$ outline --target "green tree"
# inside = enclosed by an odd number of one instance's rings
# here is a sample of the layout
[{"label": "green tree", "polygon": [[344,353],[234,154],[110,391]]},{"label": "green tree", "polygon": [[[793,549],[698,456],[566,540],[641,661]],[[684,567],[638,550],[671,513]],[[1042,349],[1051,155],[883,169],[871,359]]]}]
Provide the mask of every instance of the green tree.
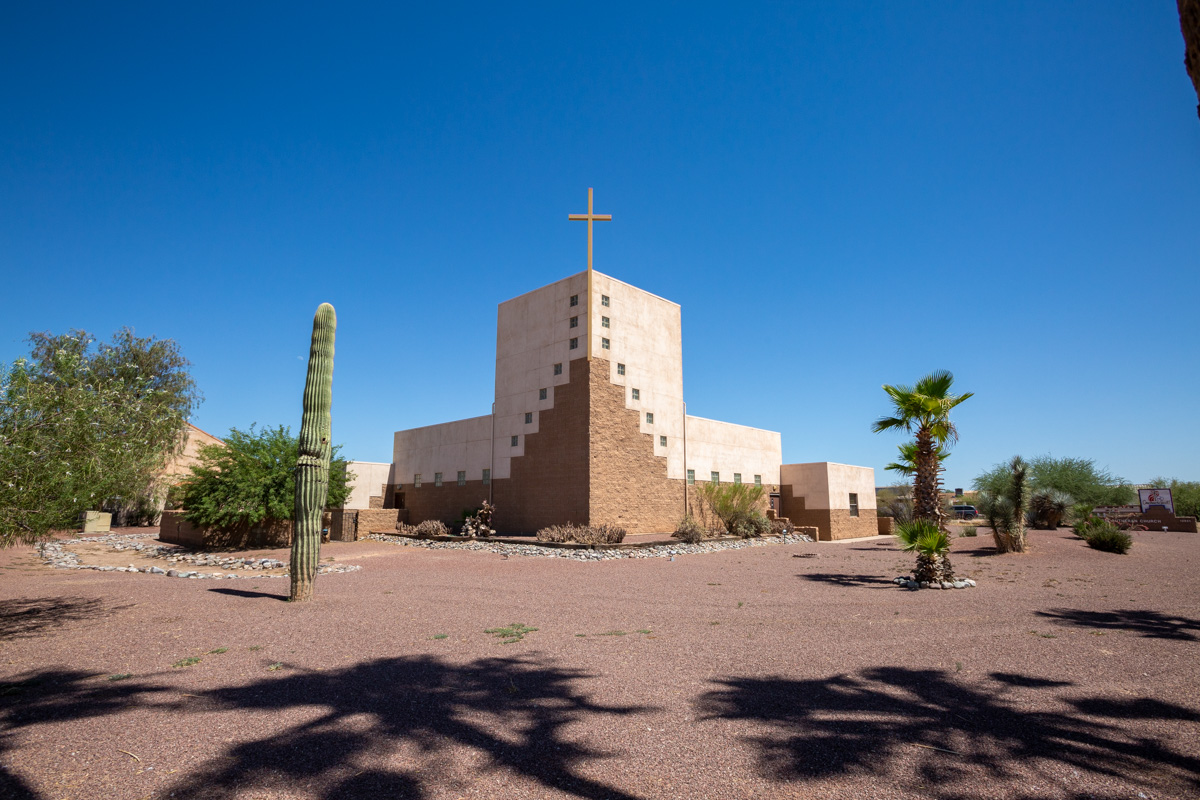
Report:
[{"label": "green tree", "polygon": [[915,434],[914,517],[941,523],[939,451],[957,440],[957,429],[949,417],[950,411],[973,395],[969,392],[958,396],[950,394],[954,376],[949,371],[939,370],[922,378],[912,387],[901,385],[883,385],[894,406],[894,415],[882,417],[873,424],[873,431],[878,432],[899,429]]},{"label": "green tree", "polygon": [[[223,445],[202,446],[199,452],[199,463],[191,467],[191,475],[182,482],[180,499],[184,508],[184,517],[199,527],[223,530],[234,530],[267,522],[294,519],[297,462],[299,458],[299,438],[284,426],[258,429],[253,424],[248,431],[231,429]],[[347,473],[345,460],[337,457],[340,446],[334,446],[326,508],[340,507],[349,495],[354,473]]]},{"label": "green tree", "polygon": [[[1053,490],[1069,495],[1075,502],[1097,506],[1129,504],[1136,501],[1136,492],[1121,478],[1115,476],[1105,469],[1096,466],[1094,460],[1082,458],[1057,458],[1047,455],[1031,459],[1027,462],[1029,488],[1035,493]],[[995,496],[1002,495],[1011,477],[1010,464],[1004,463],[994,466],[974,479],[973,485],[976,490],[987,492]]]},{"label": "green tree", "polygon": [[30,337],[31,355],[0,367],[0,540],[0,546],[36,541],[52,531],[74,526],[81,511],[140,500],[153,491],[154,479],[185,442],[186,421],[201,398],[188,371],[189,364],[172,340],[137,338],[128,327],[114,335],[112,342],[96,345],[96,338],[78,329],[66,334],[33,333]]}]

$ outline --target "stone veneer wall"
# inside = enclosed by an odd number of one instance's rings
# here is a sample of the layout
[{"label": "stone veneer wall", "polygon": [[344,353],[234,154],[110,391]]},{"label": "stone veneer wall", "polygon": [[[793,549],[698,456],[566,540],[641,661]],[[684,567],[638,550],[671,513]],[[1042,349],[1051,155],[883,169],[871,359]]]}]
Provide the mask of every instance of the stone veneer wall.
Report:
[{"label": "stone veneer wall", "polygon": [[[457,485],[456,475],[451,475],[448,480],[444,478],[442,487],[436,486],[432,480],[424,481],[419,489],[410,484],[402,490],[405,498],[405,507],[409,512],[410,518],[416,522],[432,519],[441,521],[447,524],[460,520],[462,513],[465,509],[475,510],[489,495],[489,487],[480,480],[468,481],[462,486]],[[392,529],[395,527],[395,509],[384,509],[392,511],[393,516]]]},{"label": "stone veneer wall", "polygon": [[858,517],[851,517],[849,509],[807,509],[804,497],[793,497],[791,485],[786,484],[781,487],[781,504],[784,515],[796,526],[811,526],[819,529],[821,540],[836,540],[880,535],[880,531],[876,509],[860,509]]}]

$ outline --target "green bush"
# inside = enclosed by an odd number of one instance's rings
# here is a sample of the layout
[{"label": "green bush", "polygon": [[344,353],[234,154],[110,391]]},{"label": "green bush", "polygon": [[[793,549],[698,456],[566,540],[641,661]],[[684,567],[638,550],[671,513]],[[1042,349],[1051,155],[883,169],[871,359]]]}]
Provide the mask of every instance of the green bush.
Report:
[{"label": "green bush", "polygon": [[1102,551],[1123,554],[1127,553],[1131,547],[1133,542],[1132,537],[1127,533],[1120,530],[1109,522],[1105,526],[1092,530],[1086,538],[1087,544],[1091,547]]},{"label": "green bush", "polygon": [[727,531],[733,533],[732,522],[735,518],[754,512],[765,491],[764,487],[757,485],[734,483],[723,484],[722,483],[698,483],[696,487],[698,493],[715,518],[720,521]]},{"label": "green bush", "polygon": [[691,516],[687,515],[679,523],[672,537],[680,540],[686,543],[693,544],[697,543],[706,538],[707,532],[705,528]]},{"label": "green bush", "polygon": [[959,535],[961,537],[977,537],[977,528],[974,526],[968,526],[963,528]]},{"label": "green bush", "polygon": [[740,538],[755,538],[769,532],[771,528],[771,523],[765,516],[755,510],[734,512],[726,522],[729,533]]}]

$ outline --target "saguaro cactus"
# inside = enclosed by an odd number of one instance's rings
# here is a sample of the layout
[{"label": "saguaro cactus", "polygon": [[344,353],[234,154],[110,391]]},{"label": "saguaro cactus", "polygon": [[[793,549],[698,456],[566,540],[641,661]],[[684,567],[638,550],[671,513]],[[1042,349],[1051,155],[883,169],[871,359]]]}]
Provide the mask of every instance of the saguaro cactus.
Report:
[{"label": "saguaro cactus", "polygon": [[299,456],[296,473],[294,524],[290,571],[290,601],[307,601],[312,599],[315,579],[318,569],[322,517],[328,493],[331,452],[331,416],[332,382],[336,317],[333,305],[322,303],[314,316],[309,363],[303,399],[303,413],[299,441]]}]

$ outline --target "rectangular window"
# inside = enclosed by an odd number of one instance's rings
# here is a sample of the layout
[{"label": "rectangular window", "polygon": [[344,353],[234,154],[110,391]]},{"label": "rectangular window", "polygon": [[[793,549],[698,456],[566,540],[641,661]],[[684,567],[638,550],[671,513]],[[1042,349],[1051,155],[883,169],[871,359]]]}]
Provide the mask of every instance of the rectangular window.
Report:
[{"label": "rectangular window", "polygon": [[562,363],[556,363],[553,367],[553,375],[557,376],[562,374]]},{"label": "rectangular window", "polygon": [[573,307],[578,305],[578,295],[572,295],[569,301],[569,305]]},{"label": "rectangular window", "polygon": [[640,390],[637,388],[632,388],[631,391],[631,396],[632,400],[640,400]]},{"label": "rectangular window", "polygon": [[667,438],[665,435],[659,437],[659,441],[660,447],[667,447]]},{"label": "rectangular window", "polygon": [[414,474],[414,478],[413,483],[414,488],[420,488],[422,484],[422,474]]},{"label": "rectangular window", "polygon": [[654,424],[654,416],[652,412],[647,412],[645,416],[647,424]]},{"label": "rectangular window", "polygon": [[610,328],[610,319],[606,316],[602,316],[602,327],[606,328]]},{"label": "rectangular window", "polygon": [[606,307],[610,307],[610,298],[606,295],[602,295],[602,306]]},{"label": "rectangular window", "polygon": [[490,484],[491,474],[491,470],[486,468],[482,470],[482,481],[484,485]]},{"label": "rectangular window", "polygon": [[466,485],[466,471],[457,471],[457,485],[462,486]]},{"label": "rectangular window", "polygon": [[602,338],[602,344],[601,342],[602,349],[606,350],[610,349],[610,340],[607,338]]},{"label": "rectangular window", "polygon": [[715,484],[719,484],[720,480],[719,473],[718,471],[712,471],[710,474],[710,481]]},{"label": "rectangular window", "polygon": [[519,436],[514,434],[511,438],[511,447],[517,447],[518,445]]},{"label": "rectangular window", "polygon": [[621,363],[617,363],[617,374],[623,376],[626,374],[625,369],[625,364]]},{"label": "rectangular window", "polygon": [[754,483],[757,487],[762,485],[761,480],[761,475],[756,474],[754,477]]},{"label": "rectangular window", "polygon": [[575,316],[570,318],[569,323],[569,328],[574,328],[578,327],[578,318],[579,317]]},{"label": "rectangular window", "polygon": [[851,517],[859,517],[858,499],[858,495],[855,493],[849,493],[849,508]]},{"label": "rectangular window", "polygon": [[690,468],[687,472],[687,485],[695,485],[695,470]]},{"label": "rectangular window", "polygon": [[435,472],[435,487],[441,487],[443,484],[443,473],[439,472]]},{"label": "rectangular window", "polygon": [[533,416],[532,412],[525,412],[525,424],[532,424],[533,420]]},{"label": "rectangular window", "polygon": [[739,485],[742,483],[741,474],[739,473],[734,473],[733,480],[735,485]]},{"label": "rectangular window", "polygon": [[546,400],[548,396],[547,388],[541,388],[539,392],[539,400]]},{"label": "rectangular window", "polygon": [[573,350],[578,348],[578,338],[571,338],[569,342],[569,348]]}]

